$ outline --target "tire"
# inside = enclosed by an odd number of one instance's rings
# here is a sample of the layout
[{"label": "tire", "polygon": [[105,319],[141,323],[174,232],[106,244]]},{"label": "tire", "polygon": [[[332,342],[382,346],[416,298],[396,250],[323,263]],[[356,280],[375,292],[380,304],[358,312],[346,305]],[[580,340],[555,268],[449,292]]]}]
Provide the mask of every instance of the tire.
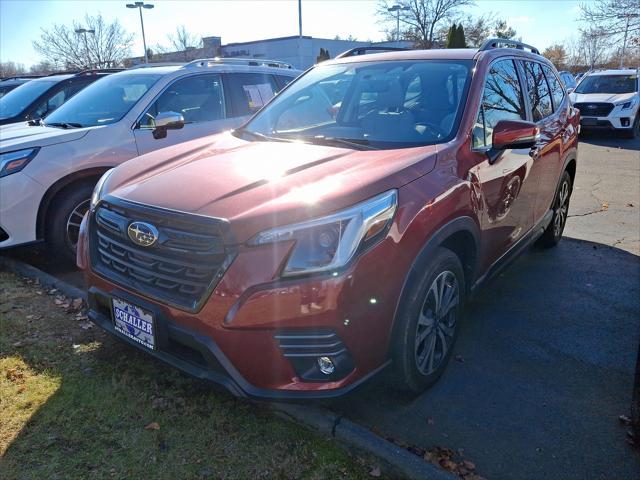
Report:
[{"label": "tire", "polygon": [[556,246],[561,239],[566,223],[570,199],[572,191],[572,183],[570,174],[565,170],[562,175],[559,188],[554,199],[553,207],[553,215],[552,220],[536,243],[543,248],[550,248]]},{"label": "tire", "polygon": [[[435,383],[443,373],[450,359],[457,338],[458,326],[461,320],[465,298],[465,282],[463,268],[459,258],[451,251],[440,246],[434,253],[425,267],[421,276],[411,283],[403,306],[399,309],[391,348],[393,384],[395,389],[406,393],[419,394]],[[437,289],[442,289],[441,297],[446,299],[449,294],[452,301],[448,314],[443,317],[442,312],[434,312]]]},{"label": "tire", "polygon": [[76,254],[77,235],[82,217],[89,207],[91,195],[94,187],[93,183],[83,183],[68,187],[57,194],[47,212],[45,238],[48,248],[52,254],[74,264],[75,264]]}]

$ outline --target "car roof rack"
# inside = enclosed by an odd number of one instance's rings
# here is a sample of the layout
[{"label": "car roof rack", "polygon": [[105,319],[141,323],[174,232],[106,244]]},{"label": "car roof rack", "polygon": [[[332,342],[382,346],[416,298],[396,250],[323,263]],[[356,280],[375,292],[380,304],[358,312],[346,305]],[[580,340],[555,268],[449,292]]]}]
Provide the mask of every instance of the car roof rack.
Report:
[{"label": "car roof rack", "polygon": [[213,58],[198,59],[186,64],[183,68],[190,68],[207,67],[215,65],[235,65],[258,66],[270,67],[275,68],[291,69],[295,68],[291,64],[284,62],[275,60],[255,58],[243,58],[221,57],[215,57]]},{"label": "car roof rack", "polygon": [[40,78],[44,75],[30,74],[26,74],[24,75],[17,75],[6,77],[0,78],[0,81],[14,80],[19,79],[29,79]]},{"label": "car roof rack", "polygon": [[160,67],[179,66],[183,66],[187,63],[183,62],[150,62],[148,63],[142,63],[129,67],[129,70],[135,69],[148,68]]},{"label": "car roof rack", "polygon": [[539,55],[541,54],[538,49],[528,44],[518,41],[506,39],[498,38],[490,38],[483,43],[479,49],[479,51],[484,51],[493,49],[506,47],[509,48],[514,48],[519,50],[523,50],[528,49],[532,53]]},{"label": "car roof rack", "polygon": [[355,56],[365,55],[370,52],[377,53],[395,51],[404,51],[409,50],[408,48],[396,47],[370,46],[366,47],[356,47],[348,50],[337,55],[335,59],[345,58]]}]

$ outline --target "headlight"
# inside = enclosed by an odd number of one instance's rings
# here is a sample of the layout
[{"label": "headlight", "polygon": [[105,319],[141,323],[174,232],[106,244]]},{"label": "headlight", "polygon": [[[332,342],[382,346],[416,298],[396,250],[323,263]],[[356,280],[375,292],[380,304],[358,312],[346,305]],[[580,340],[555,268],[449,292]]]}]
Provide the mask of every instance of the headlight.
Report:
[{"label": "headlight", "polygon": [[631,100],[621,104],[622,109],[629,109],[635,106],[635,100]]},{"label": "headlight", "polygon": [[108,178],[114,170],[113,168],[104,173],[102,177],[99,180],[94,188],[91,198],[90,209],[93,210],[99,201],[102,197],[103,191],[103,187],[105,183]]},{"label": "headlight", "polygon": [[39,150],[39,146],[34,148],[31,148],[10,152],[0,154],[0,178],[20,171],[35,157]]},{"label": "headlight", "polygon": [[324,217],[300,223],[276,228],[259,233],[249,243],[253,245],[261,245],[284,241],[296,241],[282,275],[289,276],[328,271],[341,268],[347,264],[358,250],[380,239],[391,223],[397,207],[397,190],[391,190],[340,212]]}]

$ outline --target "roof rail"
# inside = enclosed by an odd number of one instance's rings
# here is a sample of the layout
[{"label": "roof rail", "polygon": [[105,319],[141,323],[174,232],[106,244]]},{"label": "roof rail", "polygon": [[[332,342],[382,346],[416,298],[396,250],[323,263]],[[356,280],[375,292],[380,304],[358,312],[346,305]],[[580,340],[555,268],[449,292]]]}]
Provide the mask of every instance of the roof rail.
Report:
[{"label": "roof rail", "polygon": [[371,46],[366,47],[357,47],[353,48],[341,53],[334,58],[337,59],[355,56],[366,55],[369,51],[378,52],[401,51],[405,51],[410,49],[399,47],[393,47]]},{"label": "roof rail", "polygon": [[19,79],[27,79],[40,78],[45,75],[31,74],[26,74],[24,75],[17,75],[6,77],[0,78],[0,81],[14,80]]},{"label": "roof rail", "polygon": [[183,66],[187,63],[183,62],[151,62],[147,63],[142,63],[134,65],[128,68],[129,70],[133,69],[148,68],[160,67],[177,66]]},{"label": "roof rail", "polygon": [[124,68],[101,68],[97,69],[91,69],[83,70],[76,72],[76,75],[82,75],[98,73],[116,73],[124,70]]},{"label": "roof rail", "polygon": [[479,49],[479,51],[483,51],[490,50],[496,48],[502,48],[503,46],[509,48],[515,48],[521,50],[529,49],[531,53],[541,55],[538,49],[528,44],[518,41],[506,39],[498,38],[490,38],[483,43]]},{"label": "roof rail", "polygon": [[255,58],[242,58],[220,57],[213,58],[208,58],[195,60],[186,64],[183,68],[187,68],[208,67],[214,65],[236,65],[259,66],[288,69],[294,69],[291,64],[284,62],[275,60]]}]

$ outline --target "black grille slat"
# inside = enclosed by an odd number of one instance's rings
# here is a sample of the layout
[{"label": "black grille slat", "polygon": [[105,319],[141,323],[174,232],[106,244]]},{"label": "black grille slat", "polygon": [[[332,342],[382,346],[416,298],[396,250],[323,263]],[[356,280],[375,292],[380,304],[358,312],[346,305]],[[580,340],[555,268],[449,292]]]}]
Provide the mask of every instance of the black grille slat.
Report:
[{"label": "black grille slat", "polygon": [[[125,288],[136,290],[140,293],[173,305],[193,310],[197,309],[217,283],[236,254],[225,245],[223,228],[227,226],[225,220],[195,216],[130,204],[122,202],[115,205],[102,203],[96,210],[90,225],[91,261],[95,271]],[[150,247],[142,247],[132,242],[127,235],[128,224],[135,221],[149,222],[157,228],[159,235],[157,243]]]},{"label": "black grille slat", "polygon": [[334,357],[346,351],[344,344],[336,333],[332,331],[311,331],[305,330],[301,331],[292,330],[290,331],[278,331],[274,336],[285,357],[308,357],[327,356]]},{"label": "black grille slat", "polygon": [[582,103],[575,103],[574,107],[580,110],[581,116],[585,116],[604,117],[608,116],[613,109],[615,105],[611,103],[595,102],[584,102]]}]

